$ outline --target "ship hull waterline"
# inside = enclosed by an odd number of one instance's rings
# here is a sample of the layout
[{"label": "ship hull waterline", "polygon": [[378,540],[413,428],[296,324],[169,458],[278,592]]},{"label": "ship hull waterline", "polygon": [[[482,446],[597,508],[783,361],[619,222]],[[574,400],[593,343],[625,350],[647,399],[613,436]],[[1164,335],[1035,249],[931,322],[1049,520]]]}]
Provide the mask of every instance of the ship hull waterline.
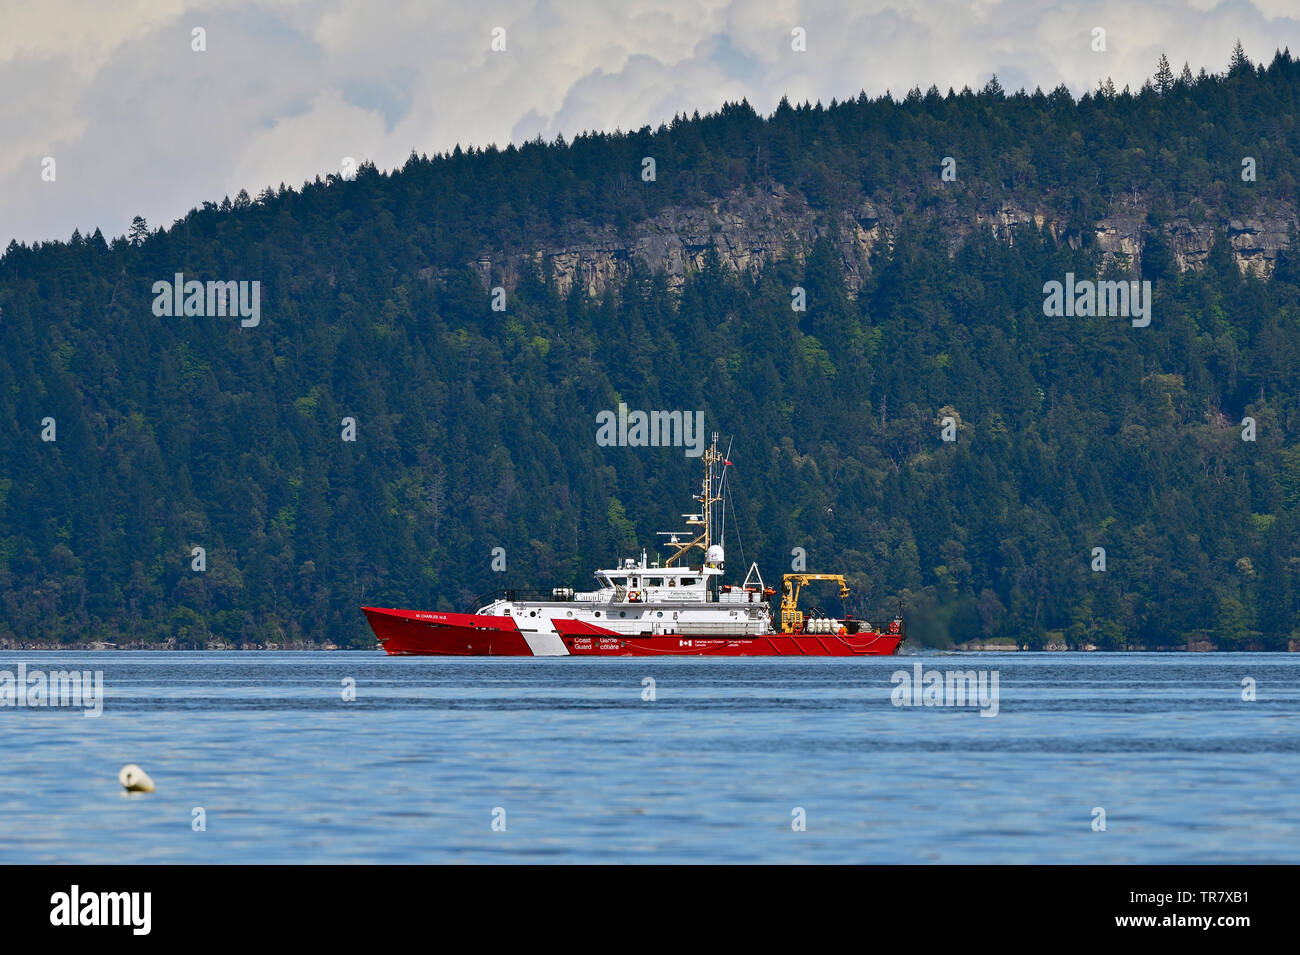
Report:
[{"label": "ship hull waterline", "polygon": [[622,634],[571,621],[554,621],[558,634],[539,634],[520,630],[514,618],[483,615],[424,612],[368,607],[362,608],[382,648],[390,655],[466,656],[583,656],[606,657],[631,656],[884,656],[896,654],[904,638],[902,634],[867,632],[856,634],[760,634],[736,635]]}]

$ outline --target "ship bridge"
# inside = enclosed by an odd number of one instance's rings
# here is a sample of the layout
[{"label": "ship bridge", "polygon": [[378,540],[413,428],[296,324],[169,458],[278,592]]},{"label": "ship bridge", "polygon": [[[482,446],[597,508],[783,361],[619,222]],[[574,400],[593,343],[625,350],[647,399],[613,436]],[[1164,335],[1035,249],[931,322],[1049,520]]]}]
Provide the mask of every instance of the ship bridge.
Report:
[{"label": "ship bridge", "polygon": [[649,602],[704,602],[709,598],[711,578],[721,577],[723,570],[717,567],[704,566],[699,568],[647,565],[643,556],[640,563],[628,558],[620,568],[599,570],[594,574],[600,589],[591,595],[593,599],[614,602],[627,600]]}]

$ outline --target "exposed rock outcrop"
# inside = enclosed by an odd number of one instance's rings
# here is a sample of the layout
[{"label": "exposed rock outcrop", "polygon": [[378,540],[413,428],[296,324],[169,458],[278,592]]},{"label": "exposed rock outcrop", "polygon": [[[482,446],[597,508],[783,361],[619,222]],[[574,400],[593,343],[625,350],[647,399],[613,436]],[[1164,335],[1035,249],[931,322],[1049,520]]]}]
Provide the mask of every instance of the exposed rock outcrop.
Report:
[{"label": "exposed rock outcrop", "polygon": [[[662,270],[671,289],[680,289],[689,273],[702,268],[711,249],[723,268],[752,273],[776,258],[802,258],[820,236],[829,237],[838,248],[850,295],[862,287],[876,249],[893,247],[903,213],[866,199],[839,210],[814,210],[802,197],[778,185],[767,191],[740,190],[708,205],[668,209],[625,230],[574,223],[558,237],[526,253],[505,254],[498,250],[485,251],[471,266],[487,286],[495,278],[513,286],[525,256],[540,265],[548,260],[557,289],[566,295],[575,284],[588,295],[599,296],[610,283],[628,276],[636,260],[649,272]],[[1217,234],[1225,235],[1240,269],[1267,277],[1297,220],[1295,206],[1275,204],[1242,218],[1218,219],[1202,212],[1177,216],[1160,227],[1179,271],[1203,267]],[[1063,214],[1046,208],[1026,209],[1008,201],[973,214],[950,202],[929,206],[915,215],[936,217],[954,252],[975,231],[987,230],[1001,241],[1013,241],[1015,230],[1028,224],[1047,231],[1054,240],[1079,248],[1083,237],[1068,231]],[[1136,277],[1151,229],[1142,197],[1127,197],[1095,225],[1092,240],[1107,262],[1114,261]]]}]

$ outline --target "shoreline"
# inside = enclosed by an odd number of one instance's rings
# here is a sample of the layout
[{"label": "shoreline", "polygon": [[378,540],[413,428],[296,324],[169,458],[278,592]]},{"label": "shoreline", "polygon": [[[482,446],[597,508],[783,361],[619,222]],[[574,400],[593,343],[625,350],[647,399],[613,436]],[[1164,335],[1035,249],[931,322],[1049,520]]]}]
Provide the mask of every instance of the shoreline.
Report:
[{"label": "shoreline", "polygon": [[[270,652],[304,652],[383,653],[381,646],[343,647],[332,644],[298,644],[291,646],[232,645],[215,643],[202,646],[178,646],[173,643],[116,645],[102,642],[89,642],[58,645],[11,643],[0,643],[0,652],[12,653],[31,652],[52,652],[103,653],[126,652],[236,652],[254,654]],[[1210,646],[1135,646],[1106,650],[1091,645],[1075,648],[1053,644],[1034,650],[1025,645],[1005,644],[963,644],[950,647],[911,647],[914,652],[900,655],[991,653],[1089,653],[1114,654],[1147,653],[1222,654],[1269,653],[1287,654],[1300,652],[1300,641],[1292,640],[1286,649],[1267,649],[1259,647],[1247,647],[1236,649],[1221,649]]]}]

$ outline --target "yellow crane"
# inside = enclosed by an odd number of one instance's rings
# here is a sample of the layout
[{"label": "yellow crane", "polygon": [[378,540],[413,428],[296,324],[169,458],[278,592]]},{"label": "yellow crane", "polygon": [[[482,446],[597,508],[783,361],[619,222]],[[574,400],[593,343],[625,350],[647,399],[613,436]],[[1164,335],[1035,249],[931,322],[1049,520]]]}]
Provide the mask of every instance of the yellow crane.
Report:
[{"label": "yellow crane", "polygon": [[843,575],[833,574],[793,573],[784,575],[781,608],[781,620],[780,633],[793,633],[802,629],[803,615],[797,608],[798,600],[801,587],[812,581],[834,581],[840,585],[840,597],[842,601],[849,595],[850,590]]}]

